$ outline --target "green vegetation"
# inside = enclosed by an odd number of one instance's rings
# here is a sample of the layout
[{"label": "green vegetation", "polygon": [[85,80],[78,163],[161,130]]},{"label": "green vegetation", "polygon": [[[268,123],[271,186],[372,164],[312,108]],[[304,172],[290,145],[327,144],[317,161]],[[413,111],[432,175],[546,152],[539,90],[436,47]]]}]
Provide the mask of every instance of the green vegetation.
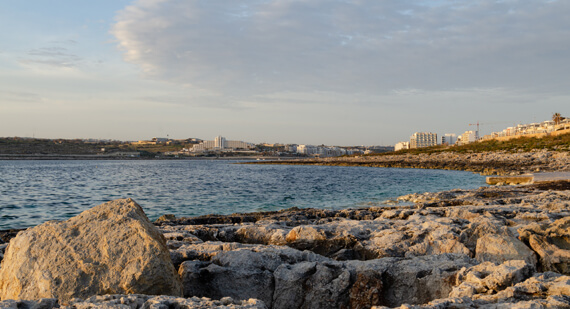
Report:
[{"label": "green vegetation", "polygon": [[38,154],[60,154],[64,155],[75,154],[96,154],[100,152],[101,147],[116,147],[116,145],[108,144],[90,144],[86,143],[81,140],[74,140],[54,139],[56,140],[45,139],[23,138],[14,137],[12,138],[0,138],[0,154],[19,154],[23,155]]},{"label": "green vegetation", "polygon": [[46,139],[28,138],[10,137],[8,138],[0,138],[0,155],[86,155],[107,154],[117,152],[139,152],[142,157],[153,157],[164,152],[175,151],[179,151],[186,147],[191,147],[191,144],[172,144],[174,145],[158,144],[137,145],[126,142],[114,141],[86,142],[79,139],[67,140],[69,139]]},{"label": "green vegetation", "polygon": [[552,121],[554,121],[557,126],[561,121],[565,119],[566,118],[562,117],[560,113],[554,113],[552,117]]}]

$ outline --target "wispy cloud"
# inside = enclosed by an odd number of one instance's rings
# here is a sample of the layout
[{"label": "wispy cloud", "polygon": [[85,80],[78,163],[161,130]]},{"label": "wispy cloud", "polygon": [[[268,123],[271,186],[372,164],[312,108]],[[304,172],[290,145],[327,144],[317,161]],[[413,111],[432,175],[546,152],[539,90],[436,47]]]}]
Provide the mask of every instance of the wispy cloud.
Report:
[{"label": "wispy cloud", "polygon": [[5,102],[28,103],[38,103],[42,101],[42,99],[40,95],[36,93],[31,92],[19,91],[4,91],[0,92],[0,102]]},{"label": "wispy cloud", "polygon": [[70,49],[66,46],[78,44],[73,40],[67,40],[65,41],[54,41],[51,46],[42,47],[29,50],[26,56],[21,58],[19,62],[23,64],[32,65],[37,64],[63,68],[71,68],[79,66],[82,63],[83,59],[69,50]]},{"label": "wispy cloud", "polygon": [[381,93],[395,89],[418,89],[438,91],[459,88],[546,88],[552,91],[567,91],[567,83],[560,84],[570,70],[569,51],[570,23],[567,17],[570,12],[570,2],[529,0],[498,1],[484,0],[468,1],[378,1],[374,0],[344,1],[307,0],[303,1],[250,1],[246,4],[232,1],[141,0],[119,12],[112,31],[118,40],[126,60],[140,66],[149,77],[189,84],[221,93],[244,96],[275,92],[333,91],[342,92]]}]

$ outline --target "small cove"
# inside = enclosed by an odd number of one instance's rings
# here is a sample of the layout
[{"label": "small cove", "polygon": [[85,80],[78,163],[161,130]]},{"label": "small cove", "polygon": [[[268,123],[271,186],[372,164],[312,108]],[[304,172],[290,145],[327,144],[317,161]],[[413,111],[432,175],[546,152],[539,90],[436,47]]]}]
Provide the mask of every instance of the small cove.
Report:
[{"label": "small cove", "polygon": [[49,220],[65,220],[87,209],[107,201],[120,198],[132,198],[141,205],[152,221],[164,214],[174,214],[179,217],[212,214],[225,214],[286,209],[291,207],[337,209],[384,205],[385,201],[410,193],[434,192],[458,188],[465,189],[477,188],[485,185],[485,177],[468,172],[456,171],[361,167],[263,165],[240,165],[234,161],[204,160],[96,161],[83,160],[63,161],[0,161],[0,229],[21,228],[37,225]]}]

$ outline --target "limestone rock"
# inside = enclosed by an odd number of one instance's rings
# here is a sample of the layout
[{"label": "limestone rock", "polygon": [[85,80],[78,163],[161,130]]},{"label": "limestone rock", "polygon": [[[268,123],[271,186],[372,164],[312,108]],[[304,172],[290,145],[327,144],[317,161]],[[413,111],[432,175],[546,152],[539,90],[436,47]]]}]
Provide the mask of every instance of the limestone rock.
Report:
[{"label": "limestone rock", "polygon": [[501,235],[494,235],[488,234],[478,239],[477,244],[475,257],[478,261],[483,262],[487,261],[499,264],[511,260],[523,260],[529,264],[536,266],[537,260],[535,253],[531,250],[522,242],[514,237]]},{"label": "limestone rock", "polygon": [[19,301],[13,300],[8,300],[0,301],[0,309],[19,309],[23,308],[40,309],[48,309],[57,308],[59,305],[57,299],[53,298],[44,298],[36,301],[28,300],[23,300]]},{"label": "limestone rock", "polygon": [[456,280],[459,285],[453,288],[449,296],[452,297],[472,297],[477,294],[492,294],[502,290],[507,287],[521,282],[531,276],[534,267],[521,260],[511,260],[499,265],[489,262],[485,262],[469,268],[462,269],[457,275]]},{"label": "limestone rock", "polygon": [[[217,242],[207,242],[179,248],[190,252],[193,246],[195,252],[202,252],[202,260],[182,261],[179,272],[183,280],[185,297],[196,296],[218,299],[225,296],[229,296],[235,299],[253,298],[262,300],[271,308],[337,308],[349,306],[353,308],[368,308],[378,304],[399,305],[405,302],[417,304],[439,297],[446,297],[453,287],[456,272],[465,267],[472,266],[475,261],[467,256],[459,254],[448,254],[406,258],[384,258],[365,261],[335,261],[309,251],[301,251],[284,246],[273,246],[237,244],[224,244]],[[218,248],[217,252],[208,251]]]},{"label": "limestone rock", "polygon": [[457,272],[465,267],[470,267],[476,262],[467,256],[460,254],[444,254],[440,255],[423,256],[405,260],[390,264],[387,270],[383,275],[383,283],[385,287],[383,294],[383,305],[394,306],[405,304],[422,304],[440,298],[446,298],[452,290],[455,285],[455,279]]},{"label": "limestone rock", "polygon": [[68,306],[60,306],[56,299],[41,299],[36,301],[22,300],[10,300],[0,301],[0,309],[20,309],[24,308],[37,309],[52,309],[56,308],[63,309],[160,309],[166,308],[195,309],[211,308],[226,309],[265,309],[267,308],[263,302],[255,299],[241,300],[235,300],[229,297],[225,297],[219,300],[214,300],[207,298],[200,298],[196,297],[186,298],[182,298],[171,296],[153,296],[136,294],[124,295],[116,295],[93,296],[85,300],[79,299],[75,299],[71,300]]},{"label": "limestone rock", "polygon": [[536,223],[523,228],[519,229],[522,238],[528,241],[531,248],[539,255],[543,271],[555,271],[564,274],[570,274],[570,217],[564,217],[550,224],[544,224],[540,225]]},{"label": "limestone rock", "polygon": [[270,306],[273,300],[274,286],[274,273],[282,264],[294,264],[307,261],[327,261],[328,259],[308,251],[303,252],[288,247],[232,244],[226,244],[205,242],[207,243],[195,245],[198,250],[204,251],[208,248],[213,249],[218,245],[221,250],[204,261],[185,261],[180,265],[179,273],[182,278],[184,287],[184,293],[185,297],[196,296],[202,296],[212,298],[217,298],[228,296],[238,299],[251,298],[260,299]]},{"label": "limestone rock", "polygon": [[349,290],[351,283],[351,275],[349,270],[341,263],[326,263],[304,262],[293,265],[281,265],[275,272],[275,291],[273,308],[277,309],[282,308],[338,308],[347,303]]},{"label": "limestone rock", "polygon": [[148,220],[141,207],[131,199],[122,199],[113,201],[97,206],[63,222],[50,221],[22,232],[12,239],[6,251],[0,270],[0,299],[26,299],[57,298],[64,304],[73,298],[85,298],[93,295],[106,294],[126,294],[130,293],[178,295],[182,294],[180,279],[175,271],[163,236]]}]

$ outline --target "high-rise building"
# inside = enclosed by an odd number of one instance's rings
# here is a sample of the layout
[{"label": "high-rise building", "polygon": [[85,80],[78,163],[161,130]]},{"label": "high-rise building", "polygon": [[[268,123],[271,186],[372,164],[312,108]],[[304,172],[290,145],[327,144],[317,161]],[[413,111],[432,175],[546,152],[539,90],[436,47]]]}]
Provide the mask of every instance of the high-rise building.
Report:
[{"label": "high-rise building", "polygon": [[193,148],[189,151],[196,152],[212,150],[241,150],[239,149],[247,150],[255,148],[253,144],[240,141],[232,141],[225,138],[221,136],[217,136],[213,141],[204,141],[199,144],[193,146]]},{"label": "high-rise building", "polygon": [[462,139],[461,137],[462,144],[466,144],[474,142],[478,140],[478,135],[476,131],[467,131],[462,134]]},{"label": "high-rise building", "polygon": [[436,133],[426,132],[415,132],[410,138],[410,149],[426,147],[435,146],[437,145],[437,135]]},{"label": "high-rise building", "polygon": [[454,134],[446,133],[448,134],[444,134],[441,138],[441,144],[452,145],[454,145],[457,141],[457,136],[458,135]]},{"label": "high-rise building", "polygon": [[226,140],[225,138],[221,136],[216,136],[214,140],[214,148],[221,149],[225,149],[226,147]]}]

